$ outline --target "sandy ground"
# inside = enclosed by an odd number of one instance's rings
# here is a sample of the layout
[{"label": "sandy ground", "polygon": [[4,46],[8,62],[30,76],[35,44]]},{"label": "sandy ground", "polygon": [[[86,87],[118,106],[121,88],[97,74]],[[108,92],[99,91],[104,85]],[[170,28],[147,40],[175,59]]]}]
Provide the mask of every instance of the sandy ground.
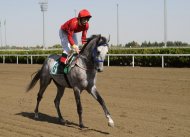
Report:
[{"label": "sandy ground", "polygon": [[41,67],[41,65],[24,65],[0,64],[0,137],[24,137],[28,136],[39,137],[119,137],[190,137],[190,68],[142,68],[138,67],[134,68],[128,67],[105,67],[104,73],[98,73],[97,88],[104,99],[115,123],[115,127],[111,128],[107,126],[107,121],[99,104],[87,92],[83,92],[81,96],[83,107],[83,115],[84,123],[88,128],[81,130],[78,126],[78,117],[73,92],[72,90],[67,89],[61,101],[61,110],[65,119],[71,122],[71,124],[65,126],[60,124],[57,120],[57,114],[53,103],[56,93],[56,88],[52,82],[45,93],[39,109],[40,113],[40,119],[35,121],[33,111],[36,104],[36,98],[39,86],[38,83],[35,88],[28,93],[25,92],[26,85],[31,81],[31,74]]}]

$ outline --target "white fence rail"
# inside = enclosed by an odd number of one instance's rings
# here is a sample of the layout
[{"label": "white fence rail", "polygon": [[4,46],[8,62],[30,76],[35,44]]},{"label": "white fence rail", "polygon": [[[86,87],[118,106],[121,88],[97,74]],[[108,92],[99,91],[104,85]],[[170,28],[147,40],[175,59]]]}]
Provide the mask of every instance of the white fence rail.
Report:
[{"label": "white fence rail", "polygon": [[[124,57],[131,56],[132,58],[132,67],[135,67],[135,57],[140,56],[158,56],[162,58],[162,63],[161,65],[163,69],[164,67],[164,57],[170,57],[168,56],[172,57],[170,56],[175,57],[180,57],[184,56],[182,57],[186,56],[186,57],[190,56],[190,54],[107,54],[107,59],[108,63],[107,66],[110,66],[110,57],[115,56],[120,57]],[[35,57],[46,56],[46,57],[50,55],[48,54],[41,54],[35,55],[37,54],[33,55],[25,54],[24,55],[14,54],[1,54],[0,56],[3,57],[3,62],[1,63],[5,64],[6,62],[6,57],[15,56],[16,58],[16,63],[19,64],[19,57],[26,57],[27,59],[27,64],[29,64],[29,60],[30,60],[30,64],[33,64],[33,57]]]},{"label": "white fence rail", "polygon": [[161,65],[163,69],[164,67],[164,63],[165,65],[164,61],[164,57],[168,57],[168,56],[172,57],[170,56],[175,57],[190,56],[190,54],[110,54],[106,55],[108,56],[108,67],[110,62],[110,57],[113,56],[119,56],[117,57],[121,56],[125,57],[130,56],[132,57],[132,67],[135,67],[135,57],[140,56],[158,56],[162,58],[162,64]]},{"label": "white fence rail", "polygon": [[6,62],[6,57],[8,57],[12,56],[16,57],[16,64],[19,64],[19,57],[26,57],[27,59],[27,64],[29,64],[29,58],[30,60],[30,64],[33,64],[33,57],[40,57],[40,56],[44,57],[44,56],[48,57],[50,55],[48,54],[32,54],[34,55],[30,54],[32,55],[28,54],[22,54],[24,55],[16,54],[0,54],[1,57],[3,57],[3,62],[1,63],[5,64]]}]

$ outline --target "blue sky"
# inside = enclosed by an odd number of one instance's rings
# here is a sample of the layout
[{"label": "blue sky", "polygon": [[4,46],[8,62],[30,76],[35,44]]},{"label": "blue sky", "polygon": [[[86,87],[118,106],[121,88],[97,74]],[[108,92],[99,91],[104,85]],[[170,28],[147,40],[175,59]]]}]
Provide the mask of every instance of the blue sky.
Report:
[{"label": "blue sky", "polygon": [[[93,17],[90,21],[90,27],[88,32],[88,36],[95,34],[101,34],[105,36],[111,35],[111,39],[110,44],[117,44],[117,16],[116,11],[117,7],[116,4],[119,3],[119,43],[124,44],[132,41],[136,41],[140,43],[145,41],[149,41],[153,42],[155,41],[160,42],[164,41],[164,16],[164,0],[48,0],[48,10],[45,14],[46,46],[51,46],[55,44],[60,44],[60,41],[58,33],[61,24],[62,24],[69,19],[75,16],[75,9],[78,13],[78,11],[84,8],[88,9],[91,13]],[[8,45],[25,46],[31,46],[42,45],[42,14],[37,0],[0,0],[0,15],[2,35],[3,44],[5,35],[4,30],[4,21],[6,18],[7,42]],[[168,41],[179,41],[186,42],[190,43],[190,0],[167,0],[168,34]],[[80,40],[81,33],[78,33],[78,40]]]}]

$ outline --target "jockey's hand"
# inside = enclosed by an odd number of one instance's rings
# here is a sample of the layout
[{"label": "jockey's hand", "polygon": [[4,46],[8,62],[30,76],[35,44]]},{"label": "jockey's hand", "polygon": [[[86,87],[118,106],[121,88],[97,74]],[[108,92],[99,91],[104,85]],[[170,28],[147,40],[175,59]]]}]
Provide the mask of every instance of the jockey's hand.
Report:
[{"label": "jockey's hand", "polygon": [[72,44],[72,50],[78,54],[79,54],[80,51],[78,46],[74,44],[73,46]]}]

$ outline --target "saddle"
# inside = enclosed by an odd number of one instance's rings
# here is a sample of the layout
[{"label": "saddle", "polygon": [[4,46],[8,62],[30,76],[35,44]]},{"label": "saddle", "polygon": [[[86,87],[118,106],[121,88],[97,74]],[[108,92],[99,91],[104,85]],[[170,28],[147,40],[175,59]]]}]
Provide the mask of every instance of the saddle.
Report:
[{"label": "saddle", "polygon": [[52,65],[49,66],[51,66],[50,69],[50,73],[53,74],[68,74],[70,71],[73,66],[74,68],[74,66],[76,62],[74,62],[76,59],[78,55],[79,54],[74,53],[72,54],[68,57],[68,61],[67,64],[64,64],[60,62],[60,57],[55,60],[53,64],[52,62]]}]

